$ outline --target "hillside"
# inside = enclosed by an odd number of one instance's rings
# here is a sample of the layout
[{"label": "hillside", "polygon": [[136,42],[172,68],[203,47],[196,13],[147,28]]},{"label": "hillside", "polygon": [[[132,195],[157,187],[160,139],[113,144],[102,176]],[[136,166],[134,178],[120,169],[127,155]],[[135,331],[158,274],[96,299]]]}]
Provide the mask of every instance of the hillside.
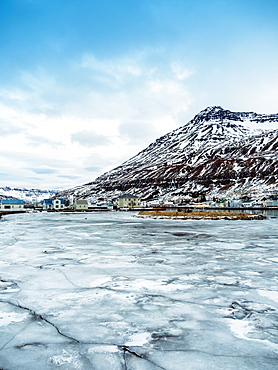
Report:
[{"label": "hillside", "polygon": [[185,125],[159,138],[145,149],[118,167],[102,175],[92,182],[61,193],[58,196],[72,194],[78,197],[95,199],[98,197],[113,198],[124,192],[135,194],[145,199],[150,199],[158,197],[196,197],[201,195],[236,198],[246,196],[253,196],[277,194],[278,188],[277,178],[278,172],[278,130],[255,129],[249,127],[258,123],[262,126],[274,122],[278,122],[278,114],[267,115],[250,112],[232,112],[216,106],[206,108]]}]

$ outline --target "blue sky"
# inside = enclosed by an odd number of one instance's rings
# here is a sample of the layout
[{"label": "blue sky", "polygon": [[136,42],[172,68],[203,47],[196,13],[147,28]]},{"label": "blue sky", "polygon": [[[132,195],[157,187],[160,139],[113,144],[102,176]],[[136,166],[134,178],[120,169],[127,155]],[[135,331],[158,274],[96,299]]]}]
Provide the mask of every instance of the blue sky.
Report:
[{"label": "blue sky", "polygon": [[0,185],[58,189],[70,187],[88,182],[133,156],[158,137],[184,124],[200,111],[210,105],[220,105],[224,108],[236,111],[254,111],[260,113],[278,113],[278,2],[269,0],[206,0],[16,0],[0,0],[0,156],[1,160]]}]

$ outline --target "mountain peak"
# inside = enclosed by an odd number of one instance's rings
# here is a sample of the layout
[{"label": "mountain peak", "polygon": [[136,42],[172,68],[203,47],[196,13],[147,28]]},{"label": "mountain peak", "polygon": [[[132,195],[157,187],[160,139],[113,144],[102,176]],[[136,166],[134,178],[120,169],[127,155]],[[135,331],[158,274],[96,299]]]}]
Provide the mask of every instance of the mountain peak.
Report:
[{"label": "mountain peak", "polygon": [[166,197],[174,196],[180,197],[204,194],[211,196],[239,196],[265,194],[277,194],[278,186],[278,151],[278,130],[254,129],[248,128],[248,123],[252,126],[259,121],[265,124],[278,121],[278,114],[264,115],[251,112],[234,112],[224,109],[220,106],[209,106],[198,114],[185,125],[159,138],[139,153],[116,168],[102,175],[90,184],[81,186],[67,192],[80,196],[91,198],[99,196],[113,197],[126,192],[148,199],[159,196]]},{"label": "mountain peak", "polygon": [[242,122],[244,117],[250,113],[245,113],[233,112],[224,109],[220,106],[209,106],[197,114],[193,119],[194,122],[197,123],[201,121],[217,121],[221,123],[225,120]]},{"label": "mountain peak", "polygon": [[198,140],[205,141],[210,145],[210,140],[216,141],[225,140],[232,138],[240,138],[255,132],[244,125],[245,120],[249,117],[250,113],[243,113],[233,112],[224,109],[220,106],[210,106],[199,112],[191,121],[190,121],[179,130],[189,134],[190,132],[191,141],[194,141],[196,146]]},{"label": "mountain peak", "polygon": [[202,110],[199,114],[207,114],[211,112],[215,112],[224,111],[224,109],[220,106],[208,106],[208,107]]},{"label": "mountain peak", "polygon": [[252,122],[262,122],[260,123],[269,122],[278,122],[278,114],[261,114],[249,111],[247,112],[235,112],[225,109],[220,106],[210,106],[200,111],[192,120],[213,120],[217,119],[222,120],[227,119],[225,120],[240,121],[242,122],[248,120]]}]

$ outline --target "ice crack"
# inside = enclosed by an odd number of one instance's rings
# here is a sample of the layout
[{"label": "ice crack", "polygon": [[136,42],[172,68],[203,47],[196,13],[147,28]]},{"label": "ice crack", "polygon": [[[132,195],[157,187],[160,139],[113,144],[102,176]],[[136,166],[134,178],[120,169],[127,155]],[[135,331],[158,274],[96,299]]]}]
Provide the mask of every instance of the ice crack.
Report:
[{"label": "ice crack", "polygon": [[126,353],[130,353],[129,354],[139,358],[145,360],[155,366],[159,369],[163,370],[167,370],[167,369],[158,365],[149,359],[144,355],[138,353],[133,350],[131,350],[128,346],[122,345],[124,346],[119,346],[117,347],[123,351],[124,365],[124,370],[128,370],[127,363]]},{"label": "ice crack", "polygon": [[65,278],[70,284],[76,288],[80,288],[78,286],[74,284],[62,270],[58,269],[58,270]]},{"label": "ice crack", "polygon": [[72,337],[62,332],[61,331],[58,327],[46,318],[39,314],[38,314],[33,310],[18,303],[16,303],[8,301],[0,300],[0,302],[8,303],[9,304],[13,306],[27,311],[30,313],[34,320],[40,320],[45,322],[55,328],[58,333],[62,336],[72,341],[78,343],[82,343],[77,339]]}]

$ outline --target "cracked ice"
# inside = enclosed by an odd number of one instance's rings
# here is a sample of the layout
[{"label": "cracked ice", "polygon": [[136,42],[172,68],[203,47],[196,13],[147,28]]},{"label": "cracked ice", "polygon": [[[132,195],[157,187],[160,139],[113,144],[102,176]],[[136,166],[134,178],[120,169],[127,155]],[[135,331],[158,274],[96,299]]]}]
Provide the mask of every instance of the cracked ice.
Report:
[{"label": "cracked ice", "polygon": [[108,212],[104,213],[45,213],[12,215],[4,217],[0,222],[0,368],[5,370],[70,369],[122,370],[245,369],[278,369],[278,329],[277,256],[278,238],[277,217],[252,221],[206,220],[164,220],[136,219],[131,212]]}]

